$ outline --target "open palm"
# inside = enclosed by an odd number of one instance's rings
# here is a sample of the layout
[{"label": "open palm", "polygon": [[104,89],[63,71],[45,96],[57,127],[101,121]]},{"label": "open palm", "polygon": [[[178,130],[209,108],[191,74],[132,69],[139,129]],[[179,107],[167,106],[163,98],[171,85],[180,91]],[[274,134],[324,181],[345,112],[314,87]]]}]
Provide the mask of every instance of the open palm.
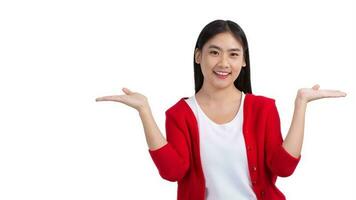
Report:
[{"label": "open palm", "polygon": [[122,89],[125,94],[121,95],[118,95],[104,96],[96,98],[96,101],[114,101],[123,103],[139,111],[147,106],[148,106],[148,102],[147,97],[137,92],[133,92],[127,88],[123,87],[125,88]]},{"label": "open palm", "polygon": [[344,97],[346,96],[346,93],[339,90],[321,89],[323,90],[318,89],[321,87],[317,84],[310,88],[302,88],[298,90],[298,98],[302,100],[303,102],[307,103],[318,99],[325,98]]}]

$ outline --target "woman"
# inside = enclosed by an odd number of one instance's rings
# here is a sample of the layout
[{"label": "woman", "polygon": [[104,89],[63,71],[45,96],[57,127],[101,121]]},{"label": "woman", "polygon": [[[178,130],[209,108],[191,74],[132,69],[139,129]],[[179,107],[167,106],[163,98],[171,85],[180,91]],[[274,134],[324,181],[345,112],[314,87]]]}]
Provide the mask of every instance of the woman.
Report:
[{"label": "woman", "polygon": [[124,95],[119,95],[99,97],[96,101],[115,101],[123,103],[134,108],[138,111],[142,121],[150,154],[162,178],[178,182],[177,200],[230,200],[237,199],[241,200],[254,199],[283,200],[286,196],[275,186],[276,178],[290,176],[294,171],[301,157],[301,151],[303,139],[305,113],[308,102],[318,99],[330,97],[345,97],[346,93],[335,90],[319,90],[319,84],[309,88],[302,88],[297,91],[293,119],[288,133],[284,141],[282,137],[279,116],[274,99],[252,94],[250,78],[250,68],[248,44],[244,32],[237,23],[227,20],[215,20],[206,25],[199,35],[194,52],[194,63],[195,95],[182,98],[165,112],[166,116],[166,140],[159,130],[152,115],[147,98],[142,94],[123,88]]}]

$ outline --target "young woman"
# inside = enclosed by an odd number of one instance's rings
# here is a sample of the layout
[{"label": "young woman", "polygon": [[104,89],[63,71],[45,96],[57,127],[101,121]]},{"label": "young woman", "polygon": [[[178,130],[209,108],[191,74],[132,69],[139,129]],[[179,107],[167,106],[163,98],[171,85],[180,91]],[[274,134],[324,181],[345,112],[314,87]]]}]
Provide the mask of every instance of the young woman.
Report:
[{"label": "young woman", "polygon": [[346,93],[336,90],[320,90],[318,85],[308,88],[302,88],[298,90],[295,98],[293,119],[286,138],[282,138],[279,115],[274,99],[259,95],[252,94],[250,78],[250,68],[248,44],[244,32],[238,24],[229,20],[215,20],[206,25],[199,35],[194,52],[194,63],[195,95],[182,98],[165,112],[166,116],[166,139],[162,134],[157,125],[151,112],[147,97],[123,87],[123,95],[106,96],[97,98],[96,101],[115,101],[123,103],[134,108],[138,111],[142,121],[150,155],[161,177],[167,180],[178,182],[177,200],[250,200],[254,199],[279,200],[285,199],[285,195],[275,186],[276,178],[290,176],[294,171],[301,157],[301,151],[303,140],[305,113],[308,102],[322,98],[337,97],[345,97]]}]

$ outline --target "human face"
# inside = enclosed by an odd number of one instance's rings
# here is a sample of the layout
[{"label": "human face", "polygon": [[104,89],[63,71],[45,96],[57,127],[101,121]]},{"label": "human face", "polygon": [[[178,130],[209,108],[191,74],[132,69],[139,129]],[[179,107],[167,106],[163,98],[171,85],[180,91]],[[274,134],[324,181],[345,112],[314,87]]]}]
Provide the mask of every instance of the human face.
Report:
[{"label": "human face", "polygon": [[[228,32],[224,32],[216,35],[205,43],[202,50],[196,48],[195,55],[195,62],[200,64],[204,79],[203,87],[208,87],[211,89],[235,88],[233,84],[239,75],[242,67],[245,67],[246,65],[243,53],[243,48],[241,42],[235,38],[232,34]],[[225,72],[222,74],[217,74],[220,72]]]}]

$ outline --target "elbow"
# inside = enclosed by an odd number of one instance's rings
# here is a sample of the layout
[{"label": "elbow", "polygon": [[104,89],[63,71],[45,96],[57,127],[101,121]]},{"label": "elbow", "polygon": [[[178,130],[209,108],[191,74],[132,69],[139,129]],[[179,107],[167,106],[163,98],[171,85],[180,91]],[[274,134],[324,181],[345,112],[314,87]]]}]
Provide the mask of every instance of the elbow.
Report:
[{"label": "elbow", "polygon": [[190,163],[190,159],[188,153],[184,153],[178,154],[176,150],[172,147],[170,143],[166,143],[168,144],[159,149],[153,151],[149,150],[149,152],[158,170],[160,176],[164,179],[173,182],[181,180],[187,173],[189,170]]},{"label": "elbow", "polygon": [[283,177],[287,177],[291,176],[294,172],[301,158],[301,156],[297,157],[299,158],[294,157],[290,154],[283,148],[281,147],[273,156],[269,163],[269,167],[272,173],[277,176]]},{"label": "elbow", "polygon": [[286,165],[281,163],[282,164],[274,165],[273,164],[269,166],[269,169],[272,174],[276,176],[283,177],[287,177],[291,176],[294,172],[296,167]]},{"label": "elbow", "polygon": [[189,169],[189,162],[185,162],[176,165],[172,165],[171,167],[164,170],[159,171],[160,176],[164,179],[169,181],[174,182],[179,181],[185,177]]},{"label": "elbow", "polygon": [[280,169],[275,171],[275,175],[279,176],[280,177],[288,177],[290,176],[294,173],[295,169],[294,167],[294,169],[290,168],[286,168],[284,169]]}]

